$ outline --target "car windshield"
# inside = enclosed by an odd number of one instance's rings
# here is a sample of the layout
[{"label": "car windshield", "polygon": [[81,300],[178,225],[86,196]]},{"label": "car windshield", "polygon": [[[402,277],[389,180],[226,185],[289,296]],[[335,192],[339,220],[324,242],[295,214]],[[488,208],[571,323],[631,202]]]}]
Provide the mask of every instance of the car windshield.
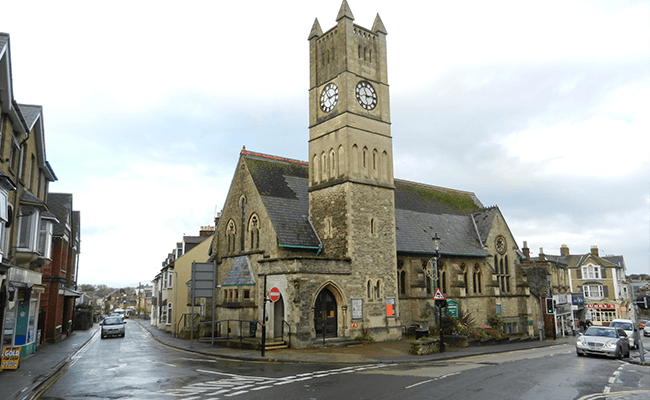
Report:
[{"label": "car windshield", "polygon": [[586,336],[597,336],[615,338],[617,337],[616,331],[612,329],[609,329],[597,327],[590,327],[585,333]]},{"label": "car windshield", "polygon": [[121,318],[106,318],[104,321],[104,325],[115,325],[122,324],[122,322]]},{"label": "car windshield", "polygon": [[625,330],[633,330],[632,325],[631,323],[625,322],[613,322],[609,325],[613,327],[618,327]]}]

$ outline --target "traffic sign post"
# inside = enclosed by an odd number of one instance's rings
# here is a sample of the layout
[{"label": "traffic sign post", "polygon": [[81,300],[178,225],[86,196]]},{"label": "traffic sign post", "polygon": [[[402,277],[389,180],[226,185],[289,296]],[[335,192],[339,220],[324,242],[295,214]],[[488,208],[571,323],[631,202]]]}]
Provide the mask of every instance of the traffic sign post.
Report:
[{"label": "traffic sign post", "polygon": [[444,353],[443,329],[443,313],[442,309],[446,306],[447,302],[445,297],[441,291],[440,288],[436,288],[435,295],[434,293],[433,299],[439,308],[439,319],[440,341],[440,345],[439,347],[440,353]]}]

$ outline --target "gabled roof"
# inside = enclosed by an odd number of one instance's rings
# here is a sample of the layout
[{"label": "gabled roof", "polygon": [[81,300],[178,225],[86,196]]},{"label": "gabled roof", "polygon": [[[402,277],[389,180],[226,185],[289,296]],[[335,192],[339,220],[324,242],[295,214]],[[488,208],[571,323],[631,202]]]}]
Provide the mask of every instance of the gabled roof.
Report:
[{"label": "gabled roof", "polygon": [[72,194],[66,193],[49,193],[47,202],[48,206],[59,222],[53,225],[53,236],[61,236],[67,233],[66,230],[66,225],[68,225],[69,229],[72,229],[71,223],[72,211]]},{"label": "gabled roof", "polygon": [[32,105],[18,104],[20,112],[21,112],[25,121],[28,130],[31,131],[41,115],[43,110],[41,106],[36,105]]},{"label": "gabled roof", "polygon": [[[493,218],[481,219],[484,214],[489,216],[499,211],[495,209],[485,210],[474,193],[433,186],[401,180],[395,180],[395,208],[397,251],[402,252],[428,254],[433,254],[433,237],[436,232],[441,237],[440,250],[441,254],[484,257],[490,254],[484,247],[478,234],[479,230],[488,231]],[[308,163],[295,160],[242,150],[241,155],[246,163],[276,232],[280,246],[318,248],[321,244],[317,234],[309,220],[308,181],[309,172]],[[481,226],[478,230],[473,217],[481,221]]]},{"label": "gabled roof", "polygon": [[225,280],[223,286],[230,286],[253,285],[255,284],[255,279],[249,259],[245,256],[240,256],[234,258],[232,266],[229,270]]},{"label": "gabled roof", "polygon": [[625,268],[624,256],[620,255],[608,255],[601,257],[605,260],[615,265],[620,268]]},{"label": "gabled roof", "polygon": [[242,150],[241,155],[244,158],[277,235],[279,246],[296,247],[319,248],[320,241],[309,219],[308,184],[308,167],[307,163],[289,159],[276,157]]},{"label": "gabled roof", "polygon": [[[586,254],[561,256],[544,254],[544,257],[547,261],[556,263],[567,267],[568,268],[577,268],[581,267],[588,262],[589,258],[593,263],[602,267],[611,268],[620,267],[603,257],[596,256],[590,253]],[[531,261],[540,261],[540,257],[531,257]]]}]

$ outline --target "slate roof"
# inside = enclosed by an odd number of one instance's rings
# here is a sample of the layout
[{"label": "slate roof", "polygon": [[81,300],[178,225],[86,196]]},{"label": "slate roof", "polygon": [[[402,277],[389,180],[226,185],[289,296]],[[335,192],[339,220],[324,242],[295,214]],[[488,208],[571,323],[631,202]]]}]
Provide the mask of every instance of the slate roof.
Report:
[{"label": "slate roof", "polygon": [[[619,266],[611,261],[604,257],[595,256],[590,253],[585,254],[562,256],[544,254],[544,258],[548,261],[562,265],[568,268],[576,268],[583,265],[586,261],[590,257],[595,260],[596,264],[602,267],[606,267],[610,268]],[[531,257],[531,261],[540,261],[540,257]]]},{"label": "slate roof", "polygon": [[3,32],[0,32],[0,49],[1,49],[8,43],[9,39],[9,35]]},{"label": "slate roof", "polygon": [[42,112],[42,106],[32,105],[18,104],[18,107],[27,125],[28,130],[31,131]]},{"label": "slate roof", "polygon": [[483,206],[473,193],[455,190],[400,180],[395,180],[395,208],[397,252],[433,254],[433,236],[437,233],[440,238],[439,253],[450,255],[458,255],[484,257],[490,254],[484,247],[479,237],[472,213],[481,211]]},{"label": "slate roof", "polygon": [[255,279],[249,259],[245,256],[239,256],[234,259],[231,267],[228,272],[228,274],[225,279],[223,286],[230,286],[253,285],[255,284]]},{"label": "slate roof", "polygon": [[63,236],[66,232],[66,223],[72,222],[69,221],[72,205],[72,194],[64,193],[48,193],[48,206],[59,222],[53,225],[53,236]]},{"label": "slate roof", "polygon": [[40,207],[41,208],[46,209],[45,202],[43,201],[33,194],[28,190],[24,190],[21,196],[20,200],[21,204],[27,204]]},{"label": "slate roof", "polygon": [[318,237],[308,218],[309,214],[308,191],[308,165],[304,162],[254,153],[243,150],[242,155],[245,159],[253,180],[269,215],[281,246],[319,248],[321,242]]},{"label": "slate roof", "polygon": [[[402,252],[428,254],[433,254],[433,237],[436,232],[441,239],[440,250],[441,254],[484,257],[490,254],[484,247],[478,232],[485,238],[497,208],[485,209],[476,196],[472,193],[395,179],[395,208],[397,251]],[[316,232],[308,219],[309,212],[308,193],[308,163],[299,161],[242,150],[241,154],[245,159],[252,177],[276,231],[280,245],[302,247],[318,248],[321,243]]]}]

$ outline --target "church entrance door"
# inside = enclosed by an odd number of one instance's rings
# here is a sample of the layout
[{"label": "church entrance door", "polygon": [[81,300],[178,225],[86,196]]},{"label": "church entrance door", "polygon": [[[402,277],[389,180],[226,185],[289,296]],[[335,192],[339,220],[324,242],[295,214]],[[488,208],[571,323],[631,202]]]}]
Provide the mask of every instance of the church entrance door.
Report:
[{"label": "church entrance door", "polygon": [[337,304],[334,296],[331,291],[325,288],[318,295],[315,305],[315,320],[314,320],[317,337],[337,337]]}]

